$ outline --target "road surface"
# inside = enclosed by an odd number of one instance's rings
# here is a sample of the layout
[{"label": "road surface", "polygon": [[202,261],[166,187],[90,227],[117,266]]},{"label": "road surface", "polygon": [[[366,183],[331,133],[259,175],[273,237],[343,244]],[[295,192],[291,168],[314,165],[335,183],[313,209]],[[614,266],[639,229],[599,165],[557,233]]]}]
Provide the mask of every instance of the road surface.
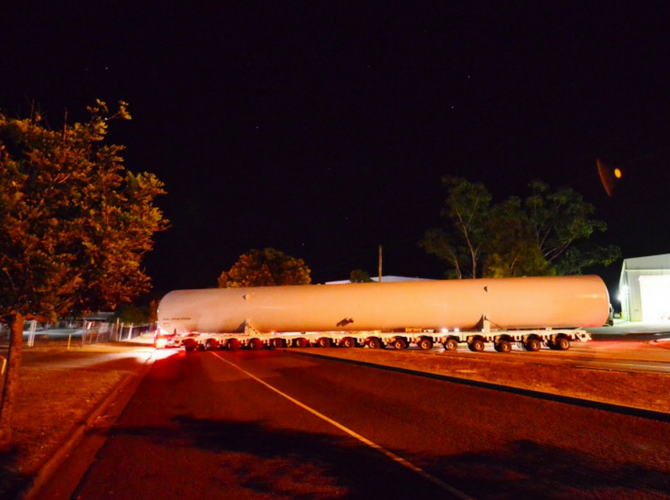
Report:
[{"label": "road surface", "polygon": [[[503,355],[494,351],[493,346],[487,345],[484,352],[476,353],[469,351],[466,347],[460,346],[457,351],[448,353],[449,356],[466,359],[489,359],[528,364],[555,364],[563,365],[573,368],[583,368],[635,372],[670,374],[670,341],[663,339],[662,344],[653,344],[648,341],[625,339],[627,340],[610,340],[583,342],[572,342],[569,351],[555,351],[544,347],[538,352],[528,353],[515,344],[511,352]],[[443,346],[436,346],[432,350],[423,352],[414,347],[415,355],[428,354],[443,354]],[[657,345],[664,345],[669,348],[662,348]]]},{"label": "road surface", "polygon": [[[138,499],[225,498],[258,499],[308,498],[474,498],[478,499],[593,498],[670,498],[670,423],[645,419],[455,383],[299,355],[280,350],[177,353],[156,362],[126,408],[76,490],[72,498],[134,498]],[[104,426],[98,432],[105,438]],[[80,466],[69,465],[69,472]]]}]

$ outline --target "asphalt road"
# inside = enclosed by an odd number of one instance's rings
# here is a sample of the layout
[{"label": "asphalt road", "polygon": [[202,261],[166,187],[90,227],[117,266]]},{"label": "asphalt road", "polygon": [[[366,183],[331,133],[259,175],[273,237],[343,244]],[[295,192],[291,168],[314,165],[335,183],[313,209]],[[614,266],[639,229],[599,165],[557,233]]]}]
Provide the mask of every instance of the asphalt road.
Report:
[{"label": "asphalt road", "polygon": [[[670,498],[670,424],[498,391],[285,352],[264,350],[178,353],[157,361],[108,435],[104,428],[89,438],[105,441],[72,498],[166,499],[199,498],[277,499],[282,498],[466,498],[491,499]],[[67,465],[69,472],[89,464]],[[42,497],[53,498],[47,488]]]},{"label": "asphalt road", "polygon": [[[646,341],[633,339],[623,340],[602,340],[583,343],[579,342],[572,342],[569,351],[555,351],[544,347],[538,352],[528,353],[519,347],[515,345],[510,353],[505,354],[497,353],[491,345],[487,345],[484,352],[480,353],[471,352],[467,348],[460,346],[457,351],[448,353],[451,358],[476,359],[503,359],[507,362],[513,362],[523,364],[545,364],[562,365],[567,367],[612,370],[630,372],[659,373],[664,374],[670,373],[670,348],[661,348]],[[443,350],[440,345],[429,351],[422,352],[415,347],[410,348],[419,354],[432,353],[438,353],[442,356]],[[662,345],[670,347],[670,341],[663,340]]]}]

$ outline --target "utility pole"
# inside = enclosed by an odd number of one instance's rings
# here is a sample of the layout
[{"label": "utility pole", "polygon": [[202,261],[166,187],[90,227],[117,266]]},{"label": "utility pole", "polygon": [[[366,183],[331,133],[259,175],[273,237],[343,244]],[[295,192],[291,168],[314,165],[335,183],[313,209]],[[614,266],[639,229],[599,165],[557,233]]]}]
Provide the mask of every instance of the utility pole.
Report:
[{"label": "utility pole", "polygon": [[378,282],[381,283],[382,281],[382,245],[379,245],[379,249],[378,268]]}]

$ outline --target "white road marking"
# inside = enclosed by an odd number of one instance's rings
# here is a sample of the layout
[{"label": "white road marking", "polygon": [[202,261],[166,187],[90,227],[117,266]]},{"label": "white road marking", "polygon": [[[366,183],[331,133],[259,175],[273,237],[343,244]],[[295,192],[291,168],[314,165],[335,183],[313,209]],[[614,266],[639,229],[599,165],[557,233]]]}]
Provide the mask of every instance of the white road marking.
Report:
[{"label": "white road marking", "polygon": [[215,357],[237,369],[249,377],[270,389],[300,407],[334,426],[370,447],[380,452],[397,463],[413,471],[442,489],[462,500],[475,500],[474,498],[425,471],[417,466],[350,429],[312,408],[284,393],[233,363],[223,358],[218,354],[211,352]]}]

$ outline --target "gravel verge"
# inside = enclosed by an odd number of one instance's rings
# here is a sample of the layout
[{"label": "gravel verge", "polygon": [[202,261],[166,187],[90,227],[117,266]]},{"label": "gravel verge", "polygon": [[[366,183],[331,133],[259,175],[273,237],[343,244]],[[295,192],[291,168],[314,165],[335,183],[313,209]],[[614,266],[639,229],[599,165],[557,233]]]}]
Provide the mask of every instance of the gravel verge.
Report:
[{"label": "gravel verge", "polygon": [[379,350],[367,349],[315,349],[304,352],[337,358],[395,367],[407,370],[424,372],[456,378],[488,383],[611,404],[666,413],[670,414],[670,374],[631,372],[600,368],[596,369],[552,363],[540,357],[531,360],[532,353],[510,354],[489,353],[473,356],[436,350],[403,352],[386,349]]},{"label": "gravel verge", "polygon": [[69,350],[63,345],[53,344],[47,347],[24,349],[20,378],[20,393],[13,417],[14,448],[8,453],[0,456],[0,498],[13,498],[34,478],[45,464],[100,405],[127,377],[137,372],[154,349],[143,343],[118,342],[80,347]]}]

